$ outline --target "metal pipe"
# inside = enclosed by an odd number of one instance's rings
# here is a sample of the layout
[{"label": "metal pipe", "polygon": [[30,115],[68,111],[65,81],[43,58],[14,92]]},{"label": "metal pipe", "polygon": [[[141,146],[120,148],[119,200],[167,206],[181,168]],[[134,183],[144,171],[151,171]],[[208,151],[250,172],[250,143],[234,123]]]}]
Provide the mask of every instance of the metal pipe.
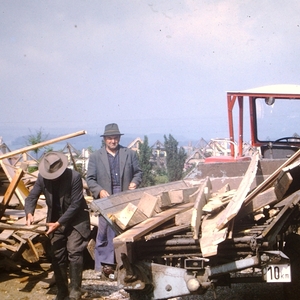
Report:
[{"label": "metal pipe", "polygon": [[252,257],[235,261],[230,263],[225,264],[213,267],[210,268],[210,276],[214,276],[218,275],[227,274],[227,273],[245,269],[251,267],[253,267],[259,264],[259,260],[258,257],[254,256],[256,257]]}]

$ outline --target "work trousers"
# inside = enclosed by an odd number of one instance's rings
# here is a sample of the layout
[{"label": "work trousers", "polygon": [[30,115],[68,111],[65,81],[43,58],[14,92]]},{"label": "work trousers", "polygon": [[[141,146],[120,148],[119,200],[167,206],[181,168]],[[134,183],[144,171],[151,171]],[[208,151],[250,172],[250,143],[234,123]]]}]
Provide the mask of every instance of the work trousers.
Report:
[{"label": "work trousers", "polygon": [[61,227],[57,229],[57,230],[50,234],[51,248],[52,258],[53,262],[58,265],[67,264],[71,262],[83,264],[83,254],[84,250],[87,246],[88,242],[88,239],[86,239],[75,229],[73,227],[65,229]]}]

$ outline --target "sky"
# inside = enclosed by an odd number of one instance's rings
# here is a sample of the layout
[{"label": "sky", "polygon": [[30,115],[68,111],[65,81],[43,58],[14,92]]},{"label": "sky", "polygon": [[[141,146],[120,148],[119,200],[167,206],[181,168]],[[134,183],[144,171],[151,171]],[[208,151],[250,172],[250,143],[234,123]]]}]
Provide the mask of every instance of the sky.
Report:
[{"label": "sky", "polygon": [[0,135],[8,145],[16,137],[26,135],[41,129],[47,134],[59,136],[85,130],[91,135],[102,135],[106,123],[118,123],[121,133],[143,137],[156,133],[163,135],[172,134],[175,139],[195,140],[228,137],[226,92],[248,89],[273,84],[300,84],[300,2],[296,0],[283,1],[279,0],[216,0],[212,1],[186,0],[92,0],[88,1],[76,0],[0,0]]}]

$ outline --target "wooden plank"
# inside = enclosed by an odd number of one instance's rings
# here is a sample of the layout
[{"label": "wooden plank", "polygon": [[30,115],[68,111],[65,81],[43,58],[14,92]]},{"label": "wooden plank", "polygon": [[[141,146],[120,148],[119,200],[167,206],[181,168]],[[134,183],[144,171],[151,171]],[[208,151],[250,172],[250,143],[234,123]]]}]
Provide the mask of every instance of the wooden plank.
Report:
[{"label": "wooden plank", "polygon": [[16,252],[18,250],[18,246],[15,246],[9,245],[4,242],[2,242],[1,244],[0,242],[0,247],[3,248],[4,248],[13,252]]},{"label": "wooden plank", "polygon": [[[29,195],[29,191],[22,180],[21,179],[18,183],[16,189],[15,187],[15,192],[22,206],[24,207],[25,203],[25,198]],[[7,177],[10,182],[12,181],[15,175],[15,167],[11,165],[9,159],[5,158],[4,159],[0,159],[0,164]],[[0,149],[0,154],[1,156],[2,152]]]},{"label": "wooden plank", "polygon": [[121,229],[126,230],[126,229],[134,226],[147,219],[147,216],[142,212],[138,209],[138,207],[130,203],[120,212],[114,214],[114,220],[115,222]]},{"label": "wooden plank", "polygon": [[136,212],[137,208],[136,206],[131,203],[127,203],[129,204],[121,211],[114,214],[113,217],[114,222],[122,229],[125,230],[128,225],[134,213]]},{"label": "wooden plank", "polygon": [[7,207],[8,206],[11,199],[24,173],[24,170],[22,169],[17,169],[17,170],[4,195],[4,197],[2,201],[2,203],[0,203],[0,219],[2,218]]},{"label": "wooden plank", "polygon": [[17,231],[15,230],[30,231],[35,232],[41,234],[46,234],[46,232],[45,230],[37,229],[39,227],[45,227],[45,225],[31,225],[29,226],[25,225],[20,225],[14,224],[10,225],[5,223],[0,222],[0,230],[10,230]]},{"label": "wooden plank", "polygon": [[157,196],[154,196],[148,193],[144,192],[137,206],[138,209],[144,214],[148,217],[152,217],[155,213],[155,208],[157,204],[158,200]]},{"label": "wooden plank", "polygon": [[237,214],[240,209],[254,179],[256,174],[258,161],[258,153],[256,152],[252,158],[245,175],[240,185],[235,193],[233,197],[225,209],[214,215],[209,215],[205,216],[202,222],[201,229],[201,235],[200,242],[201,252],[204,257],[208,257],[216,255],[218,248],[218,244],[222,242],[226,239],[228,232],[228,228],[227,226],[230,220],[232,220]]},{"label": "wooden plank", "polygon": [[5,241],[11,237],[11,236],[14,232],[14,230],[3,230],[0,234],[0,241]]},{"label": "wooden plank", "polygon": [[189,187],[182,189],[172,190],[168,191],[171,203],[174,204],[186,203],[190,201],[190,195],[191,195],[197,191],[198,187]]},{"label": "wooden plank", "polygon": [[274,240],[278,233],[281,229],[281,224],[283,227],[283,225],[290,215],[288,211],[292,212],[294,207],[300,202],[300,190],[298,190],[283,200],[287,203],[286,204],[281,210],[279,213],[273,220],[264,230],[262,234],[263,238],[272,233],[273,237]]},{"label": "wooden plank", "polygon": [[193,233],[193,238],[198,240],[199,236],[200,228],[202,216],[203,214],[202,209],[207,202],[207,199],[210,198],[211,188],[211,183],[209,178],[208,176],[199,188],[198,195],[194,204],[192,213],[191,224],[192,229]]},{"label": "wooden plank", "polygon": [[217,227],[219,230],[225,227],[226,224],[236,216],[245,200],[248,192],[249,192],[252,183],[256,175],[259,158],[259,156],[258,152],[255,152],[252,157],[252,158],[245,175],[242,180],[234,196],[230,202],[222,212],[222,214],[220,214],[219,219],[217,223]]},{"label": "wooden plank", "polygon": [[254,197],[255,197],[260,193],[270,187],[275,181],[282,170],[284,168],[290,165],[296,161],[300,156],[300,149],[296,152],[278,168],[265,180],[252,191],[246,198],[244,202],[246,206],[250,201],[252,201]]},{"label": "wooden plank", "polygon": [[181,190],[172,190],[168,191],[168,192],[171,204],[179,204],[184,203],[183,191]]},{"label": "wooden plank", "polygon": [[0,161],[4,159],[6,159],[15,156],[19,154],[24,154],[22,153],[28,152],[35,149],[44,147],[44,146],[52,144],[58,142],[81,135],[88,133],[84,130],[77,132],[51,139],[52,140],[45,141],[32,145],[16,150],[9,152],[5,153],[5,154],[0,151]]},{"label": "wooden plank", "polygon": [[155,239],[164,237],[178,233],[191,227],[189,226],[191,225],[178,225],[180,226],[175,226],[162,230],[155,232],[145,236],[145,240],[147,241]]},{"label": "wooden plank", "polygon": [[278,202],[277,196],[276,196],[274,187],[270,187],[270,188],[264,191],[258,195],[246,206],[241,208],[240,212],[243,216],[254,212],[268,205],[272,205]]},{"label": "wooden plank", "polygon": [[295,163],[291,166],[282,169],[282,170],[278,176],[278,177],[275,183],[275,193],[278,200],[284,199],[283,198],[285,194],[288,190],[290,186],[293,181],[293,178],[289,171],[293,168],[299,166],[299,162],[297,162],[296,166]]},{"label": "wooden plank", "polygon": [[174,218],[177,213],[186,211],[192,207],[193,207],[193,203],[187,203],[172,208],[162,212],[144,221],[114,238],[114,244],[132,242],[139,240],[143,235],[145,235],[155,228],[173,218]]},{"label": "wooden plank", "polygon": [[39,256],[38,252],[35,247],[30,238],[29,239],[28,237],[27,242],[29,246],[29,249],[25,249],[25,251],[23,251],[22,255],[24,259],[31,263],[37,262],[39,260]]},{"label": "wooden plank", "polygon": [[[26,224],[26,217],[22,217],[24,218],[20,218],[18,221],[14,222],[15,227],[19,225],[24,226],[17,229],[12,229],[10,226],[10,229],[8,229],[2,228],[4,229],[0,234],[0,240],[5,240],[9,238],[16,230],[19,230],[24,228]],[[36,210],[34,216],[35,222],[38,222],[45,219],[46,217],[46,210],[44,209],[38,209],[40,210]],[[0,225],[3,226],[5,226],[3,222],[2,224],[0,221]]]},{"label": "wooden plank", "polygon": [[154,196],[157,196],[163,192],[166,192],[171,189],[176,189],[183,188],[189,186],[182,180],[180,181],[172,182],[165,184],[143,188],[139,188],[134,190],[126,191],[110,196],[106,198],[98,199],[95,200],[90,203],[91,209],[96,213],[101,213],[104,217],[110,214],[114,214],[114,213],[122,210],[129,202],[137,206],[144,192],[145,192]]},{"label": "wooden plank", "polygon": [[236,190],[229,190],[231,191],[226,191],[222,193],[216,192],[218,193],[214,193],[213,197],[209,198],[207,202],[207,204],[205,204],[202,210],[205,212],[209,213],[213,213],[215,211],[225,207],[234,196],[236,192]]},{"label": "wooden plank", "polygon": [[175,215],[175,224],[179,226],[182,225],[191,226],[191,220],[193,212],[193,208],[190,209],[184,212],[179,213]]},{"label": "wooden plank", "polygon": [[218,246],[218,244],[225,240],[228,232],[228,228],[226,227],[221,230],[218,230],[217,227],[218,220],[222,212],[218,213],[220,214],[212,215],[206,215],[203,220],[202,223],[202,227],[201,225],[202,232],[200,240],[200,244],[201,252],[203,257],[208,257],[213,256],[217,254]]},{"label": "wooden plank", "polygon": [[204,206],[202,210],[207,213],[216,213],[214,212],[221,210],[219,209],[225,208],[228,203],[229,203],[231,199],[230,198],[225,201],[221,201],[220,199],[215,199],[211,201],[210,201],[206,204]]},{"label": "wooden plank", "polygon": [[161,192],[158,196],[158,201],[157,203],[159,208],[163,210],[164,209],[168,208],[172,206],[169,193],[168,191],[165,191]]}]

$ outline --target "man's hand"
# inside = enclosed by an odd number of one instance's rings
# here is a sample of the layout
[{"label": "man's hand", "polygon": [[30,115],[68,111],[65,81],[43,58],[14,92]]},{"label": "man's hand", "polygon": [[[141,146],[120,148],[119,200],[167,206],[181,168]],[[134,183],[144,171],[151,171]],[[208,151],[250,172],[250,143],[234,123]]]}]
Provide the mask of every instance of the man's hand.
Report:
[{"label": "man's hand", "polygon": [[27,216],[26,222],[27,226],[31,225],[34,221],[34,217],[30,212]]},{"label": "man's hand", "polygon": [[48,227],[48,231],[46,232],[47,236],[48,234],[55,231],[60,225],[58,222],[54,222],[56,223],[46,223],[46,224]]},{"label": "man's hand", "polygon": [[128,190],[132,190],[137,188],[137,185],[133,182],[130,183],[128,188],[130,189]]},{"label": "man's hand", "polygon": [[111,195],[107,192],[107,191],[103,189],[104,190],[101,190],[99,195],[100,197],[101,198],[105,198]]}]

